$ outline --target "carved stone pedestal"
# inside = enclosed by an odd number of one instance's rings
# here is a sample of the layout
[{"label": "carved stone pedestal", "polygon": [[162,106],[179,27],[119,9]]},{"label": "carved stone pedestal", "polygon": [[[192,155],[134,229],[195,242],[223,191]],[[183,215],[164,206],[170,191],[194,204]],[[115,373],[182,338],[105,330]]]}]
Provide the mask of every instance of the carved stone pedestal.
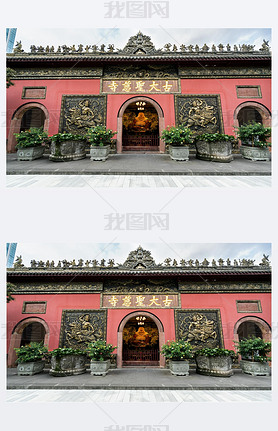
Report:
[{"label": "carved stone pedestal", "polygon": [[211,376],[222,377],[229,377],[233,375],[232,366],[232,360],[230,356],[220,356],[214,357],[200,356],[196,356],[196,362],[197,366],[196,371],[199,374]]},{"label": "carved stone pedestal", "polygon": [[51,153],[48,160],[55,161],[69,161],[78,160],[82,159],[86,157],[86,153],[85,151],[86,147],[86,143],[83,141],[66,141],[59,143],[51,142]]},{"label": "carved stone pedestal", "polygon": [[31,161],[42,157],[44,153],[45,149],[46,148],[42,146],[38,146],[39,147],[20,148],[17,151],[17,160],[20,161]]},{"label": "carved stone pedestal", "polygon": [[188,376],[189,374],[189,362],[187,361],[169,361],[169,367],[171,374],[175,375],[176,376]]},{"label": "carved stone pedestal", "polygon": [[267,362],[254,362],[243,360],[240,361],[240,366],[242,370],[244,373],[256,376],[269,376],[270,374],[270,368]]},{"label": "carved stone pedestal", "polygon": [[51,368],[49,372],[50,375],[57,377],[82,374],[86,372],[85,361],[86,363],[86,355],[66,355],[59,358],[53,356],[51,359]]},{"label": "carved stone pedestal", "polygon": [[196,144],[196,158],[203,160],[218,162],[230,162],[233,160],[232,151],[232,146],[231,142],[227,141],[221,142],[215,142],[198,141]]},{"label": "carved stone pedestal", "polygon": [[34,361],[36,362],[31,362],[19,363],[17,367],[17,374],[20,375],[32,375],[40,373],[43,371],[45,363],[44,361]]},{"label": "carved stone pedestal", "polygon": [[187,146],[176,146],[169,145],[169,152],[171,159],[175,160],[176,161],[188,161],[189,159],[189,147]]},{"label": "carved stone pedestal", "polygon": [[250,160],[255,161],[269,161],[270,159],[270,153],[268,148],[260,147],[254,147],[242,145],[240,147],[240,152],[243,157]]},{"label": "carved stone pedestal", "polygon": [[107,372],[108,373],[111,363],[110,365],[110,360],[104,361],[94,361],[92,359],[90,365],[91,375],[100,376],[106,376]]},{"label": "carved stone pedestal", "polygon": [[110,150],[110,145],[98,146],[92,146],[91,144],[90,151],[91,160],[98,161],[106,161],[108,157]]}]

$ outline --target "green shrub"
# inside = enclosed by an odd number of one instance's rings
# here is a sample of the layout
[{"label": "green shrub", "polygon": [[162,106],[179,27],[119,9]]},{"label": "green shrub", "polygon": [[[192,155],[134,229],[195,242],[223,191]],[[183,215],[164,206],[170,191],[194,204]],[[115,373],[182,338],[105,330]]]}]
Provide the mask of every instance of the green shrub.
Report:
[{"label": "green shrub", "polygon": [[14,134],[17,142],[16,149],[21,148],[35,147],[40,146],[48,141],[48,136],[46,132],[44,132],[43,127],[39,128],[30,128],[29,130],[23,131]]},{"label": "green shrub", "polygon": [[201,141],[212,142],[218,142],[229,141],[233,143],[235,141],[235,137],[231,135],[224,134],[218,133],[205,133],[195,137],[195,142]]},{"label": "green shrub", "polygon": [[17,354],[17,358],[16,363],[34,362],[42,360],[46,355],[48,351],[47,347],[43,346],[43,342],[39,343],[35,342],[31,342],[30,344],[23,346],[19,348],[15,348],[16,356]]},{"label": "green shrub", "polygon": [[62,356],[69,355],[82,355],[86,354],[86,352],[80,349],[67,348],[65,347],[63,348],[59,348],[55,349],[50,352],[49,352],[51,356],[53,356],[57,358],[61,358]]},{"label": "green shrub", "polygon": [[115,347],[111,344],[107,344],[105,340],[98,340],[89,344],[88,347],[87,351],[90,358],[94,361],[104,361],[108,360],[112,358],[112,354],[116,347]]},{"label": "green shrub", "polygon": [[167,343],[162,346],[161,353],[166,359],[176,361],[180,361],[193,358],[192,351],[192,346],[184,340],[179,340],[181,341],[167,341]]},{"label": "green shrub", "polygon": [[200,356],[214,357],[221,356],[229,356],[233,357],[235,356],[235,352],[232,350],[230,350],[222,348],[204,348],[195,351],[195,357]]},{"label": "green shrub", "polygon": [[251,146],[266,147],[271,146],[271,144],[265,141],[271,136],[271,127],[264,127],[261,123],[257,123],[253,121],[252,123],[244,124],[239,127],[235,129],[237,136],[242,142],[245,145],[250,145],[249,142],[251,143]]},{"label": "green shrub", "polygon": [[251,337],[247,339],[243,339],[238,342],[235,342],[237,352],[241,355],[243,360],[255,362],[266,362],[270,359],[266,356],[271,350],[271,342],[266,342],[259,337]]},{"label": "green shrub", "polygon": [[86,139],[84,136],[72,134],[70,133],[59,133],[55,134],[50,137],[51,141],[56,142],[54,143],[59,143],[71,140],[74,141],[82,141]]},{"label": "green shrub", "polygon": [[96,146],[100,146],[107,145],[112,143],[112,140],[113,136],[118,132],[114,132],[110,129],[106,129],[106,127],[104,126],[98,125],[100,126],[96,126],[93,128],[89,129],[86,135],[86,137],[90,144]]},{"label": "green shrub", "polygon": [[182,146],[193,143],[192,133],[191,130],[183,126],[171,126],[173,127],[168,126],[167,128],[162,131],[161,139],[164,140],[165,144],[168,145],[178,146]]}]

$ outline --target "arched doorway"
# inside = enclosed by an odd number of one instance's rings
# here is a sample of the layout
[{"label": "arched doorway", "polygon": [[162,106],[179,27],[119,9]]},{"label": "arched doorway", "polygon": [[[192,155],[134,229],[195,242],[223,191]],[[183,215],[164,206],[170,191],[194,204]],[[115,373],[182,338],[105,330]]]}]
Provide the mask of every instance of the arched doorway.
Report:
[{"label": "arched doorway", "polygon": [[253,336],[262,338],[266,341],[271,341],[271,330],[268,324],[262,319],[258,318],[254,316],[246,316],[239,320],[236,324],[234,328],[234,340],[239,341],[244,338],[248,338]]},{"label": "arched doorway", "polygon": [[20,133],[20,131],[28,130],[30,127],[34,127],[38,128],[43,127],[45,131],[48,131],[49,125],[49,114],[46,108],[42,104],[36,102],[28,103],[22,106],[15,112],[11,121],[9,134],[8,139],[8,143],[7,152],[15,152],[16,140],[14,134],[16,133]]},{"label": "arched doorway", "polygon": [[14,349],[27,344],[31,342],[43,342],[47,346],[49,342],[49,330],[48,326],[44,320],[39,318],[34,317],[30,317],[19,322],[15,327],[12,333],[11,338],[8,354],[8,367],[15,366],[16,356]]},{"label": "arched doorway", "polygon": [[134,97],[124,103],[120,109],[118,116],[117,145],[117,152],[120,153],[123,151],[135,150],[140,151],[154,151],[165,152],[165,144],[160,138],[162,131],[165,127],[164,117],[163,112],[159,104],[150,98],[146,97]]},{"label": "arched doorway", "polygon": [[149,312],[141,311],[137,311],[126,316],[120,324],[118,332],[117,361],[118,368],[125,366],[158,366],[163,367],[165,364],[165,358],[159,353],[162,346],[165,342],[164,330],[162,324],[158,318]]},{"label": "arched doorway", "polygon": [[271,115],[268,109],[263,105],[257,102],[247,101],[249,102],[244,102],[237,107],[234,113],[234,123],[235,127],[239,127],[243,124],[252,122],[253,121],[261,123],[266,127],[271,127]]}]

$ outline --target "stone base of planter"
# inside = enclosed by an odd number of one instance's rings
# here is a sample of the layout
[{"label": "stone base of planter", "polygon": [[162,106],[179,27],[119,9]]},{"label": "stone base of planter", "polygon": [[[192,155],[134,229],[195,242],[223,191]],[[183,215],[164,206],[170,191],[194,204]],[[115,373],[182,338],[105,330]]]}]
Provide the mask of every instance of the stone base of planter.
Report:
[{"label": "stone base of planter", "polygon": [[269,376],[270,374],[270,368],[268,364],[269,363],[254,362],[243,360],[240,361],[240,366],[242,370],[244,373],[256,376]]},{"label": "stone base of planter", "polygon": [[246,146],[241,144],[240,148],[240,152],[243,157],[250,160],[255,161],[269,161],[270,159],[270,153],[268,148],[254,147]]},{"label": "stone base of planter", "polygon": [[220,142],[210,142],[200,141],[196,143],[196,158],[203,160],[209,161],[220,162],[230,162],[233,160],[232,151],[232,146],[231,142],[224,141],[224,142],[218,141]]},{"label": "stone base of planter", "polygon": [[110,145],[106,145],[104,146],[91,146],[90,149],[90,159],[96,161],[106,161],[109,155],[110,149]]},{"label": "stone base of planter", "polygon": [[171,158],[172,159],[176,161],[188,161],[189,159],[189,147],[182,147],[177,146],[177,147],[170,145],[169,146],[169,154]]},{"label": "stone base of planter", "polygon": [[41,146],[37,147],[21,148],[20,147],[17,151],[17,160],[20,161],[30,161],[41,158],[43,156],[45,149],[45,147]]},{"label": "stone base of planter", "polygon": [[86,364],[86,356],[78,355],[66,355],[60,358],[52,357],[51,360],[51,368],[49,372],[50,375],[60,377],[72,375],[78,375],[86,372],[85,362]]},{"label": "stone base of planter", "polygon": [[204,375],[219,377],[229,377],[233,375],[232,366],[232,360],[230,356],[221,356],[215,357],[197,356],[196,359],[197,368],[196,369],[196,373]]},{"label": "stone base of planter", "polygon": [[169,361],[169,367],[171,374],[175,375],[176,376],[188,376],[189,374],[189,362],[187,361]]},{"label": "stone base of planter", "polygon": [[37,374],[42,372],[44,368],[45,362],[43,361],[38,361],[36,362],[30,362],[22,363],[18,364],[17,369],[17,374],[20,375],[27,376]]},{"label": "stone base of planter", "polygon": [[86,157],[86,143],[82,141],[65,141],[61,143],[57,143],[53,142],[51,144],[51,153],[48,160],[55,161],[73,161],[82,159]]},{"label": "stone base of planter", "polygon": [[105,361],[95,361],[91,360],[90,365],[91,375],[100,376],[106,376],[109,370],[110,366],[110,362],[109,360]]}]

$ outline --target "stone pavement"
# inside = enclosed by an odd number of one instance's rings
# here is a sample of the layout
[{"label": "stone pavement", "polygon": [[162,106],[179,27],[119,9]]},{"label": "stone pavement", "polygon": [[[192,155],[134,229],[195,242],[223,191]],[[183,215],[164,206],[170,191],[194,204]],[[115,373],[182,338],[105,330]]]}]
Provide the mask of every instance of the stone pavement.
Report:
[{"label": "stone pavement", "polygon": [[217,187],[244,187],[248,188],[253,187],[271,187],[272,181],[271,176],[243,176],[226,176],[222,175],[218,176],[214,175],[210,176],[176,175],[95,175],[10,175],[6,176],[6,186],[9,188],[27,188],[48,187],[67,188],[71,187],[82,188],[119,188],[123,189],[130,188],[159,188],[161,187],[168,188]]},{"label": "stone pavement", "polygon": [[17,161],[16,153],[7,155],[7,175],[14,175],[98,175],[123,175],[127,174],[140,175],[186,175],[190,176],[211,175],[233,175],[242,176],[249,175],[264,176],[271,175],[271,162],[262,161],[260,162],[253,162],[244,158],[239,154],[234,154],[234,160],[229,163],[221,163],[198,160],[194,155],[190,155],[189,162],[178,162],[174,161],[166,154],[135,153],[119,154],[111,154],[106,162],[91,161],[89,156],[84,159],[78,161],[58,162],[49,161],[48,155],[44,155],[43,158],[32,161]]},{"label": "stone pavement", "polygon": [[67,389],[90,390],[94,389],[117,390],[219,390],[260,390],[267,391],[271,389],[271,377],[263,376],[253,376],[245,374],[239,369],[234,369],[234,375],[230,377],[213,377],[196,374],[195,370],[190,370],[189,376],[173,376],[168,369],[146,367],[128,368],[118,369],[111,369],[105,377],[91,375],[89,370],[84,374],[75,376],[57,377],[50,376],[47,370],[42,373],[32,376],[18,376],[16,368],[8,369],[7,384],[7,388],[16,390],[33,389]]}]

